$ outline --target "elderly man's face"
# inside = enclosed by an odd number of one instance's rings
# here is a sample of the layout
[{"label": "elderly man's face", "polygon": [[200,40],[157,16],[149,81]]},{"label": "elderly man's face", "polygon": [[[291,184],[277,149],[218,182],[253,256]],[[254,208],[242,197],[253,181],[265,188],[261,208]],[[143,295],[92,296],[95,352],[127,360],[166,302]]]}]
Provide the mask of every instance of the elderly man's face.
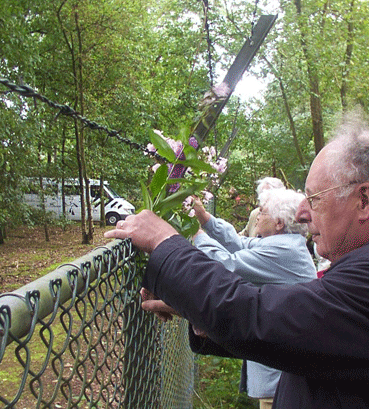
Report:
[{"label": "elderly man's face", "polygon": [[[365,243],[360,236],[359,222],[358,217],[358,209],[360,205],[359,195],[357,189],[349,195],[347,201],[340,201],[336,199],[337,190],[333,189],[318,195],[314,199],[312,210],[307,200],[304,200],[300,205],[296,214],[296,219],[300,222],[307,222],[313,240],[316,244],[318,253],[333,262],[337,260],[343,255],[352,250],[359,247]],[[335,187],[334,182],[331,181],[327,164],[327,152],[332,149],[331,145],[327,145],[317,156],[312,165],[306,181],[306,194],[309,196],[327,189]]]}]

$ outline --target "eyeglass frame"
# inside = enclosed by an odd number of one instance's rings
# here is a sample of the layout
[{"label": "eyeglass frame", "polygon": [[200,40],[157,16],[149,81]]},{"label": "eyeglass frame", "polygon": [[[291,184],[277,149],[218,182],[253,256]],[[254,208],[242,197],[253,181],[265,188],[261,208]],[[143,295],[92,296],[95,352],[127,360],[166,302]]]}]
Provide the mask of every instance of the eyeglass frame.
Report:
[{"label": "eyeglass frame", "polygon": [[362,182],[355,181],[351,181],[351,182],[341,185],[329,188],[318,192],[308,196],[305,193],[305,198],[308,202],[311,210],[313,210],[313,199],[318,196],[322,194],[339,188],[351,186],[350,185],[361,183]]}]

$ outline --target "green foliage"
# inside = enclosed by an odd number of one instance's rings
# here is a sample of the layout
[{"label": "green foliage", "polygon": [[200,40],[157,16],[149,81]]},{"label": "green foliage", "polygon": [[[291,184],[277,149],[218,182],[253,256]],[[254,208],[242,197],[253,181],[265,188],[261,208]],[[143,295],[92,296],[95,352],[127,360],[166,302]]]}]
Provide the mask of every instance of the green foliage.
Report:
[{"label": "green foliage", "polygon": [[[157,132],[150,132],[150,138],[159,155],[169,163],[161,164],[154,174],[148,187],[141,180],[142,194],[144,203],[143,208],[151,210],[161,217],[165,219],[183,235],[189,237],[196,233],[199,227],[197,219],[189,217],[183,209],[183,203],[185,199],[204,190],[208,183],[202,179],[202,174],[208,172],[216,172],[209,164],[199,159],[196,151],[189,143],[189,136],[191,133],[191,126],[181,128],[177,138],[181,142],[176,153],[168,142]],[[172,176],[172,172],[175,166],[180,166],[184,169],[191,168],[191,176],[179,179]],[[170,187],[175,183],[180,183],[180,188],[172,193]]]},{"label": "green foliage", "polygon": [[195,386],[194,403],[194,409],[218,409],[222,408],[227,409],[233,408],[236,409],[257,409],[259,406],[258,401],[248,398],[246,393],[239,393],[239,385],[242,362],[242,360],[236,359],[222,358],[211,356],[198,356],[196,361],[199,369],[198,380]]},{"label": "green foliage", "polygon": [[[1,75],[17,83],[26,82],[53,101],[72,106],[89,118],[118,131],[123,137],[143,145],[149,142],[152,129],[161,129],[165,135],[172,135],[179,122],[185,123],[196,115],[198,101],[209,88],[209,58],[202,3],[195,0],[147,0],[114,0],[69,2],[29,0],[25,1],[0,0],[2,12],[0,23],[2,29],[0,67]],[[231,207],[227,201],[229,187],[235,187],[252,206],[256,180],[267,175],[280,177],[282,173],[294,188],[303,188],[306,171],[315,155],[310,99],[314,96],[310,86],[312,73],[317,82],[322,110],[322,126],[326,138],[334,124],[337,111],[359,104],[369,108],[367,42],[369,32],[368,15],[368,2],[344,0],[326,3],[316,0],[301,1],[301,14],[297,13],[296,2],[281,2],[272,13],[280,13],[276,24],[267,37],[249,69],[255,76],[255,81],[267,80],[268,85],[264,94],[242,103],[232,96],[205,144],[215,146],[219,153],[234,129],[238,134],[230,146],[228,172],[224,182],[226,188],[218,191],[218,213],[229,215],[235,222],[243,224],[241,209]],[[4,125],[0,140],[0,224],[22,221],[24,212],[14,205],[21,192],[17,182],[22,176],[76,177],[78,173],[76,137],[76,127],[72,118],[64,117],[45,105],[17,95],[1,93],[0,119]],[[150,195],[164,199],[162,179],[165,168],[152,181],[149,169],[154,160],[140,151],[94,130],[84,129],[84,153],[88,177],[107,179],[116,190],[139,208],[143,203],[140,180],[144,180]],[[211,65],[228,69],[250,33],[254,4],[236,0],[230,3],[214,2],[208,13]],[[194,170],[203,165],[196,161],[192,147],[184,151]],[[168,201],[163,208],[168,217],[174,217],[179,208],[167,210],[176,203]],[[75,71],[79,66],[82,76],[76,84]],[[257,15],[264,14],[263,4],[258,3]],[[214,83],[219,83],[220,72],[213,73]],[[178,137],[182,140],[189,136],[179,132]],[[190,187],[185,181],[181,181],[184,190]],[[286,102],[290,108],[291,120],[287,114]],[[292,135],[292,124],[296,132],[296,141]],[[297,154],[297,145],[302,154],[302,161]],[[82,84],[81,93],[77,92],[77,84]],[[282,96],[281,83],[286,95]]]}]

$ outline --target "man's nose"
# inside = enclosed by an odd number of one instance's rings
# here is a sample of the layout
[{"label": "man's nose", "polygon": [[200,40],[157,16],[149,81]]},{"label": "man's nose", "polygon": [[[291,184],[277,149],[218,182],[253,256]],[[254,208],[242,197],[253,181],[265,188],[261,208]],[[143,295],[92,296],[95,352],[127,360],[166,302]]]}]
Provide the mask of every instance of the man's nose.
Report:
[{"label": "man's nose", "polygon": [[311,210],[308,202],[307,199],[304,199],[300,204],[296,212],[295,217],[296,221],[299,223],[306,223],[311,222],[311,215],[310,210]]}]

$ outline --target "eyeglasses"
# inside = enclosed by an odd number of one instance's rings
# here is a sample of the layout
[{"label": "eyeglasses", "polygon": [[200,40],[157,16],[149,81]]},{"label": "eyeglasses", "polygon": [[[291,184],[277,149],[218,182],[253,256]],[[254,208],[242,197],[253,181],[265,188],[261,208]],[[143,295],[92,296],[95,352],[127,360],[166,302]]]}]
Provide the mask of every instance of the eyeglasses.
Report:
[{"label": "eyeglasses", "polygon": [[316,209],[316,204],[319,199],[318,196],[324,193],[326,193],[333,190],[344,187],[347,187],[354,184],[360,183],[361,182],[354,181],[341,185],[333,187],[323,190],[311,195],[305,197],[308,202],[312,211]]}]

